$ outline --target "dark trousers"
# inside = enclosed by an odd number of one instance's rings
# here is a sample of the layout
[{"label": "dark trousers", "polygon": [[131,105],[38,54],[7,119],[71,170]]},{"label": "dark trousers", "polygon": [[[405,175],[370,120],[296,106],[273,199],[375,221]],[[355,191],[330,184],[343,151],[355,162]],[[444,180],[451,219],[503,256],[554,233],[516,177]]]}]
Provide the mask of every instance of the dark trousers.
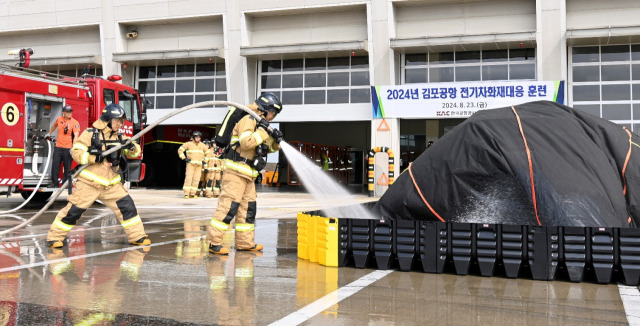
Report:
[{"label": "dark trousers", "polygon": [[[55,147],[53,154],[53,163],[51,171],[51,178],[52,184],[56,186],[59,185],[58,180],[59,172],[60,168],[60,164],[63,163],[64,167],[64,173],[63,177],[62,182],[63,183],[70,178],[70,174],[72,159],[69,147],[67,148]],[[73,182],[69,181],[68,188],[70,193],[72,189],[72,183]]]}]

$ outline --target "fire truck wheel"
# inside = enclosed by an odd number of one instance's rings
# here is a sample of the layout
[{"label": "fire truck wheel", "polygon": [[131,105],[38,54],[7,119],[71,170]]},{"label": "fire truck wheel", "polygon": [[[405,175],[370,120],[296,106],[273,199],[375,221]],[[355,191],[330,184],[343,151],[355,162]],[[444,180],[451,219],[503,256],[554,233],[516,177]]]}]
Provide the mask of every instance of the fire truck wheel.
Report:
[{"label": "fire truck wheel", "polygon": [[[32,199],[32,201],[37,202],[44,202],[48,200],[51,196],[53,192],[37,192]],[[26,200],[31,195],[31,191],[24,191],[20,192],[21,196]]]}]

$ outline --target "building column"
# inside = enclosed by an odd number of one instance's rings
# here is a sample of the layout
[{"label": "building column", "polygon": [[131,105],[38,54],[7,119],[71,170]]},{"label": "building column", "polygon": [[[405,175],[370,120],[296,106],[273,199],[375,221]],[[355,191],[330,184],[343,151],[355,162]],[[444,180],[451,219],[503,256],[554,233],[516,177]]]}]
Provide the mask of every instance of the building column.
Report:
[{"label": "building column", "polygon": [[102,65],[103,75],[108,76],[114,74],[121,75],[120,64],[113,61],[113,53],[118,51],[117,44],[121,42],[120,28],[118,27],[114,17],[114,7],[113,0],[102,0],[102,22],[100,25],[100,36],[102,40],[102,47],[101,51],[102,59]]},{"label": "building column", "polygon": [[[389,46],[389,41],[393,32],[390,22],[390,18],[393,14],[392,7],[387,0],[372,0],[367,9],[369,29],[369,53],[371,85],[391,85],[394,81],[393,75],[394,73],[391,64],[393,61],[393,51]],[[391,118],[385,119],[388,130],[382,129],[378,131],[383,119],[372,119],[371,124],[371,140],[372,148],[379,147],[387,147],[391,149],[395,157],[394,161],[394,165],[399,170],[399,156],[400,146],[399,142],[400,134],[400,124],[399,119]],[[388,186],[378,186],[377,183],[383,173],[389,178],[388,160],[386,153],[382,153],[375,156],[374,173],[374,196],[381,196],[388,188]],[[398,177],[399,171],[394,171],[394,177]]]},{"label": "building column", "polygon": [[542,81],[567,80],[567,61],[566,24],[566,0],[536,0],[536,39],[537,47],[536,51],[537,73],[537,80]]}]

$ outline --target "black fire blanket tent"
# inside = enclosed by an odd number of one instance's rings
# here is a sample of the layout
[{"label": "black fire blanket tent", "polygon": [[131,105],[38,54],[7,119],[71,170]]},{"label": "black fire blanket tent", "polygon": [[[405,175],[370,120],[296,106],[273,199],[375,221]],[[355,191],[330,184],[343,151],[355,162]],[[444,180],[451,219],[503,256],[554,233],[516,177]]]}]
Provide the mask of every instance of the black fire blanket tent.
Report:
[{"label": "black fire blanket tent", "polygon": [[373,208],[375,214],[388,219],[527,225],[601,227],[636,227],[640,222],[640,137],[622,126],[554,102],[538,101],[509,107],[479,111],[447,133],[422,154],[399,176]]}]

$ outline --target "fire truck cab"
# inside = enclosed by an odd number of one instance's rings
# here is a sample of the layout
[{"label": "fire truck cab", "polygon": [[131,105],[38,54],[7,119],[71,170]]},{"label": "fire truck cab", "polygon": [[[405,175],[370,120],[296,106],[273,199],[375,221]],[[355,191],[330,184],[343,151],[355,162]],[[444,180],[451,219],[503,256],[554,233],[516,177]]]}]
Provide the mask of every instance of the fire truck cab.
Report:
[{"label": "fire truck cab", "polygon": [[[144,101],[137,90],[116,82],[120,76],[111,76],[106,79],[101,77],[85,75],[77,78],[72,78],[24,68],[0,65],[0,194],[8,195],[14,192],[20,192],[25,199],[31,194],[45,170],[48,152],[45,138],[56,118],[61,116],[62,106],[69,104],[73,109],[73,118],[79,122],[81,133],[100,117],[102,109],[109,104],[116,103],[123,107],[127,114],[127,120],[119,132],[131,137],[141,130],[146,121],[146,114],[143,106]],[[129,161],[128,181],[141,181],[144,177],[144,166],[141,155],[137,158]],[[43,187],[51,182],[51,165],[46,171],[41,187],[36,195],[36,200],[46,200],[55,189]],[[60,131],[56,129],[51,136],[55,139]],[[72,169],[78,166],[74,161]]]}]

